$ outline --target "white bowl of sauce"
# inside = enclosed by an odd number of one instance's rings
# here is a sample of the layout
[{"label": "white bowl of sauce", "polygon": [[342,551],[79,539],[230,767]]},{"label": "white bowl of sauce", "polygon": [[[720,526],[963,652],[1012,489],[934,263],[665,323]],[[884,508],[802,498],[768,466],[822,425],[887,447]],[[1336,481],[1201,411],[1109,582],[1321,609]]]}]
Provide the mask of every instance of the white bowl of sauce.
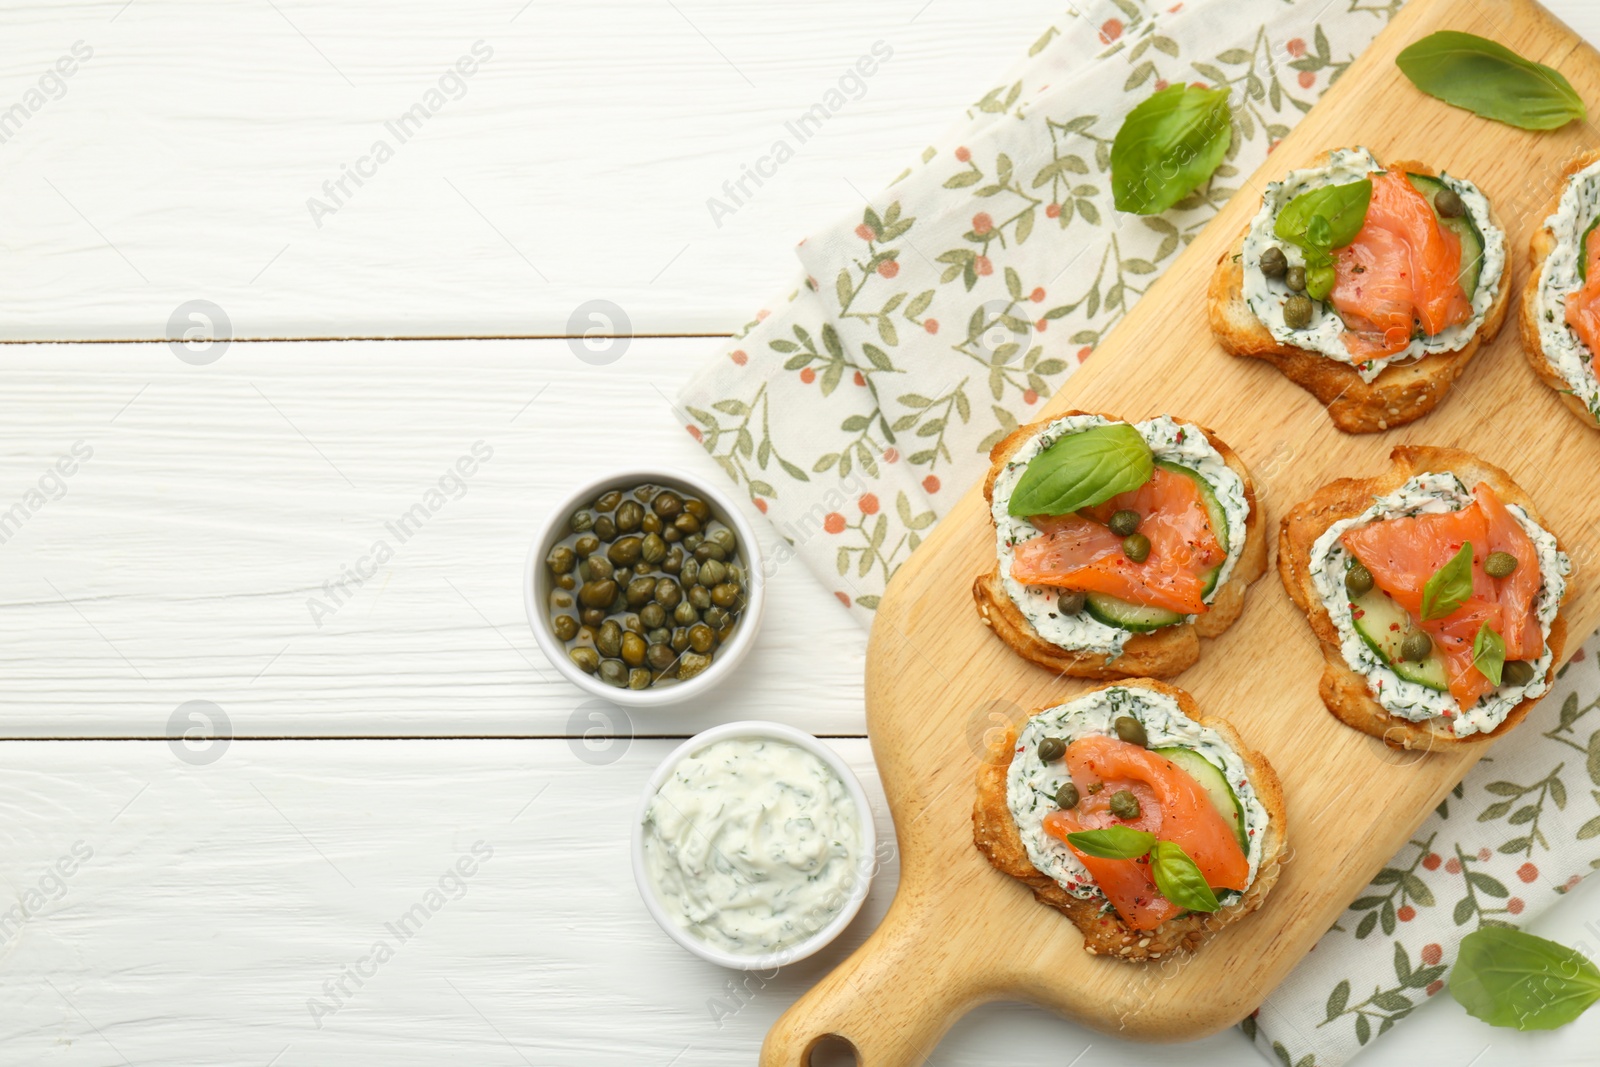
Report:
[{"label": "white bowl of sauce", "polygon": [[806,958],[826,946],[851,922],[865,900],[875,869],[876,834],[870,804],[855,774],[833,750],[804,731],[776,723],[743,720],[703,731],[674,750],[652,774],[644,790],[631,831],[634,878],[648,910],[660,927],[687,950],[713,963],[734,969],[769,970]]}]

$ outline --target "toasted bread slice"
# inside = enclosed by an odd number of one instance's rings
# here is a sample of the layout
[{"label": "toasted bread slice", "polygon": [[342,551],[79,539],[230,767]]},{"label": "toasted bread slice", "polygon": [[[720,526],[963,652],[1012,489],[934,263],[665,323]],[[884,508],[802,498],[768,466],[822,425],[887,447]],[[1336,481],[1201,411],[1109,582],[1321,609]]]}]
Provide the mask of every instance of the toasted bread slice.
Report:
[{"label": "toasted bread slice", "polygon": [[[1531,270],[1523,292],[1519,313],[1519,325],[1525,356],[1539,378],[1559,395],[1560,399],[1579,419],[1592,428],[1600,428],[1600,424],[1586,405],[1572,393],[1570,385],[1555,367],[1544,351],[1538,326],[1536,303],[1544,262],[1558,245],[1555,235],[1548,226],[1541,226],[1533,235],[1530,242]],[[1559,211],[1560,201],[1572,176],[1600,160],[1600,150],[1592,150],[1575,157],[1565,165],[1547,206],[1540,218],[1547,218]]]},{"label": "toasted bread slice", "polygon": [[[1509,265],[1502,272],[1495,300],[1472,339],[1459,349],[1423,357],[1413,362],[1390,364],[1371,383],[1364,381],[1352,366],[1316,352],[1280,342],[1253,313],[1244,298],[1243,245],[1248,225],[1235,245],[1219,259],[1208,291],[1208,311],[1212,330],[1224,349],[1232,355],[1266,360],[1323,403],[1337,428],[1348,433],[1380,432],[1416,420],[1434,409],[1483,343],[1493,340],[1505,320],[1511,291]],[[1415,174],[1437,176],[1435,169],[1414,161],[1397,161],[1385,166]],[[1504,230],[1491,208],[1491,222]]]},{"label": "toasted bread slice", "polygon": [[[1397,748],[1418,749],[1479,742],[1502,736],[1523,719],[1540,698],[1523,699],[1494,730],[1457,737],[1437,718],[1415,722],[1392,715],[1369,695],[1365,677],[1351,669],[1341,651],[1340,635],[1312,583],[1311,552],[1316,540],[1335,522],[1362,514],[1376,497],[1393,491],[1420,472],[1453,472],[1467,487],[1486,481],[1503,502],[1520,505],[1540,526],[1544,525],[1527,494],[1503,470],[1459,449],[1399,446],[1391,452],[1391,470],[1372,478],[1343,478],[1327,484],[1281,517],[1278,558],[1279,573],[1290,596],[1305,614],[1322,648],[1325,669],[1318,689],[1326,706],[1336,718]],[[1553,655],[1546,681],[1551,682],[1565,648],[1566,626],[1564,615],[1558,611],[1546,641]]]},{"label": "toasted bread slice", "polygon": [[1037,900],[1064,913],[1083,933],[1085,951],[1130,960],[1157,959],[1173,951],[1193,951],[1207,935],[1234,923],[1258,908],[1279,877],[1285,846],[1286,809],[1281,785],[1273,768],[1260,753],[1248,749],[1232,726],[1223,720],[1203,717],[1192,697],[1182,689],[1150,679],[1135,679],[1111,684],[1148,688],[1174,698],[1185,716],[1219,733],[1246,764],[1249,780],[1269,816],[1255,879],[1237,900],[1214,913],[1186,913],[1147,931],[1132,930],[1115,911],[1104,910],[1104,899],[1075,897],[1032,865],[1008,804],[1007,779],[1019,728],[1012,727],[987,755],[977,774],[977,793],[973,815],[975,845],[995,868],[1031,887]]},{"label": "toasted bread slice", "polygon": [[[1267,538],[1250,473],[1236,453],[1210,430],[1200,426],[1212,446],[1243,480],[1248,510],[1243,551],[1228,580],[1216,590],[1208,612],[1197,617],[1193,623],[1182,623],[1128,638],[1121,655],[1109,660],[1102,653],[1069,650],[1043,639],[1010,598],[1001,581],[999,564],[975,580],[973,592],[982,621],[1023,657],[1041,666],[1071,676],[1095,679],[1114,679],[1138,676],[1171,676],[1191,666],[1199,657],[1199,638],[1220,635],[1241,615],[1247,586],[1266,572]],[[1029,440],[1053,422],[1054,418],[1019,427],[991,449],[991,468],[984,484],[984,497],[992,507],[995,480],[1012,456]],[[1068,410],[1055,418],[1093,413]]]}]

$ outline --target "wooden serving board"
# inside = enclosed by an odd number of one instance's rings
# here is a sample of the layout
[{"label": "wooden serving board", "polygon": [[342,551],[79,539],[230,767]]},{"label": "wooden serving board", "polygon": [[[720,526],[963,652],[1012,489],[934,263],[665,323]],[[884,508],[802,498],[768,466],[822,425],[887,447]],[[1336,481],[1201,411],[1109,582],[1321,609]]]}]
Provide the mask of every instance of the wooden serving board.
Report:
[{"label": "wooden serving board", "polygon": [[[973,487],[890,583],[872,631],[866,678],[868,729],[894,819],[901,856],[900,888],[884,923],[865,944],[778,1020],[762,1049],[763,1067],[803,1066],[819,1035],[837,1034],[855,1044],[861,1067],[901,1067],[922,1062],[954,1019],[983,1000],[1023,998],[1124,1038],[1155,1041],[1191,1040],[1236,1023],[1261,1003],[1489,745],[1404,754],[1335,721],[1317,697],[1322,658],[1304,618],[1289,600],[1273,568],[1251,588],[1243,617],[1226,635],[1204,644],[1199,664],[1170,680],[1192,692],[1205,712],[1226,718],[1278,769],[1287,799],[1289,849],[1281,879],[1260,911],[1209,940],[1193,955],[1141,966],[1086,954],[1076,927],[986,862],[973,845],[970,819],[983,735],[1092,686],[1027,664],[981,625],[972,601],[971,582],[994,565],[992,532],[979,485]],[[1496,342],[1480,351],[1437,411],[1418,422],[1381,435],[1349,436],[1337,432],[1319,404],[1266,363],[1224,355],[1207,328],[1204,299],[1210,272],[1260,205],[1256,190],[1327,148],[1365,144],[1382,160],[1419,159],[1470,178],[1489,195],[1507,230],[1515,302],[1528,274],[1527,249],[1563,160],[1600,142],[1600,134],[1582,122],[1542,135],[1492,123],[1422,95],[1400,75],[1393,58],[1406,45],[1439,28],[1475,32],[1560,69],[1594,110],[1600,107],[1600,55],[1530,0],[1412,0],[1045,409],[1045,416],[1075,407],[1141,419],[1165,411],[1208,425],[1242,455],[1254,474],[1275,550],[1277,520],[1288,507],[1334,477],[1383,471],[1393,445],[1412,443],[1465,447],[1506,468],[1527,491],[1576,563],[1567,610],[1574,646],[1600,622],[1596,482],[1600,443],[1535,377],[1522,356],[1514,308]]]}]

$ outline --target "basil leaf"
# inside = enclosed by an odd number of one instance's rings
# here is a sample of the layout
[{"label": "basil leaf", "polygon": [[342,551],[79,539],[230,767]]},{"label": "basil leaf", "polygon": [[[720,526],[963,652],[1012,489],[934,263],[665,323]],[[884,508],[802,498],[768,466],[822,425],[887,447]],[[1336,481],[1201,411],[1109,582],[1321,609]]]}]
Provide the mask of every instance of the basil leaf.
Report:
[{"label": "basil leaf", "polygon": [[1399,68],[1418,89],[1453,106],[1525,130],[1549,130],[1586,117],[1586,106],[1566,78],[1556,69],[1525,59],[1494,41],[1459,31],[1438,31],[1410,45],[1395,58]]},{"label": "basil leaf", "polygon": [[1491,1025],[1526,1030],[1551,1030],[1575,1020],[1600,997],[1600,968],[1576,950],[1512,928],[1485,926],[1463,938],[1449,981],[1451,994],[1471,1015]]},{"label": "basil leaf", "polygon": [[1447,617],[1472,595],[1472,546],[1469,542],[1462,545],[1457,554],[1430,577],[1424,585],[1421,608],[1423,621],[1430,621]]},{"label": "basil leaf", "polygon": [[1018,481],[1007,507],[1012,516],[1063,515],[1103,502],[1118,494],[1139,488],[1152,478],[1153,456],[1147,443],[1130,424],[1109,424],[1091,428],[1062,437],[1032,459]]},{"label": "basil leaf", "polygon": [[1326,301],[1335,286],[1337,276],[1335,266],[1330,263],[1311,264],[1309,257],[1305,268],[1306,276],[1306,292],[1313,300]]},{"label": "basil leaf", "polygon": [[1306,239],[1311,248],[1326,252],[1332,249],[1332,235],[1331,226],[1327,218],[1320,214],[1313,214],[1308,222],[1306,229]]},{"label": "basil leaf", "polygon": [[[1371,199],[1372,185],[1370,179],[1363,178],[1355,182],[1319,187],[1297,195],[1280,212],[1274,224],[1274,235],[1305,250],[1329,251],[1347,246],[1354,241],[1363,226]],[[1314,220],[1320,216],[1327,228],[1325,245],[1312,240],[1311,228]]]},{"label": "basil leaf", "polygon": [[1501,684],[1506,648],[1502,637],[1484,622],[1476,633],[1472,648],[1473,666],[1497,687]]},{"label": "basil leaf", "polygon": [[1231,112],[1226,89],[1205,90],[1176,84],[1158,92],[1132,109],[1115,136],[1111,152],[1112,187],[1116,209],[1148,216],[1164,211],[1206,181],[1222,162],[1231,139]]},{"label": "basil leaf", "polygon": [[1068,833],[1067,840],[1071,845],[1087,855],[1107,859],[1135,859],[1148,853],[1155,842],[1154,834],[1124,826],[1114,825],[1100,829]]},{"label": "basil leaf", "polygon": [[1193,860],[1175,843],[1168,841],[1156,841],[1150,851],[1150,866],[1153,879],[1162,896],[1172,903],[1190,911],[1215,912],[1220,906],[1216,896]]}]

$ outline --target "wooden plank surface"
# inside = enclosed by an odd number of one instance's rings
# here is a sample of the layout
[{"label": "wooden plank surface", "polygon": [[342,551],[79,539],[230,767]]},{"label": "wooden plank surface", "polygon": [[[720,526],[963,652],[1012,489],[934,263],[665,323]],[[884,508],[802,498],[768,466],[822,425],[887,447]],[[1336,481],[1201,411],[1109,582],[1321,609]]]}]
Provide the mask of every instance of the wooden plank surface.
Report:
[{"label": "wooden plank surface", "polygon": [[[1488,746],[1464,746],[1427,754],[1397,753],[1332,719],[1317,696],[1323,661],[1313,636],[1272,572],[1252,589],[1241,622],[1205,648],[1200,663],[1174,680],[1266,754],[1285,784],[1290,860],[1263,910],[1206,943],[1194,957],[1145,968],[1087,955],[1073,926],[1036,904],[1027,888],[990,868],[971,844],[975,725],[995,706],[1028,709],[1055,704],[1090,684],[1063,680],[1020,659],[981,626],[970,601],[970,581],[993,566],[993,531],[978,487],[974,487],[894,579],[876,623],[867,664],[868,723],[903,850],[903,882],[891,915],[866,946],[779,1021],[763,1052],[766,1067],[790,1067],[816,1033],[843,1033],[871,1067],[916,1063],[955,1013],[994,996],[1023,995],[1097,1028],[1144,1040],[1185,1040],[1216,1031],[1246,1015],[1306,953],[1371,876]],[[1141,418],[1166,410],[1214,428],[1258,474],[1270,530],[1286,507],[1334,477],[1386,469],[1388,450],[1402,442],[1463,446],[1506,468],[1526,488],[1577,563],[1566,610],[1573,634],[1588,634],[1600,619],[1600,571],[1594,569],[1599,511],[1588,474],[1600,461],[1600,438],[1577,423],[1524,364],[1514,327],[1479,354],[1436,413],[1397,432],[1351,438],[1334,431],[1317,403],[1266,364],[1225,357],[1208,333],[1204,295],[1215,262],[1230,251],[1260,201],[1243,193],[1214,221],[1052,402],[1048,412],[1079,408]],[[1507,230],[1516,287],[1527,269],[1525,250],[1552,177],[1567,157],[1600,141],[1588,124],[1540,135],[1488,123],[1415,92],[1392,63],[1399,49],[1438,28],[1490,34],[1521,54],[1559,66],[1586,99],[1600,99],[1600,55],[1528,0],[1469,4],[1414,0],[1250,181],[1256,190],[1329,147],[1366,143],[1382,159],[1422,159],[1476,181],[1496,205]],[[1026,938],[1028,954],[995,954],[994,944]]]}]

